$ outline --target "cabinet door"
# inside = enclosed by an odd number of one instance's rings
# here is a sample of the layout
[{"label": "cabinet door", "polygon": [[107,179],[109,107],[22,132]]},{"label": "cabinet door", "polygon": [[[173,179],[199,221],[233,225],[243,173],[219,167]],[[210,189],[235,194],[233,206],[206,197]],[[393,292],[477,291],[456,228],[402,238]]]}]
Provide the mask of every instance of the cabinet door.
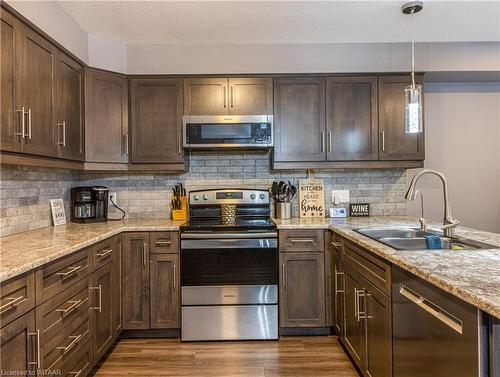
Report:
[{"label": "cabinet door", "polygon": [[[405,131],[405,98],[404,87],[410,85],[409,76],[395,76],[379,77],[378,85],[379,89],[379,121],[380,145],[379,156],[380,160],[423,160],[425,156],[424,133],[414,134],[407,134]],[[417,76],[416,80],[423,85],[423,76]]]},{"label": "cabinet door", "polygon": [[274,94],[275,145],[274,150],[274,161],[284,162],[289,161],[306,162],[325,161],[325,78],[311,77],[309,78],[280,78],[275,81]]},{"label": "cabinet door", "polygon": [[183,104],[183,81],[176,79],[139,79],[131,81],[131,159],[131,163],[174,163],[183,161],[183,151],[181,142]]},{"label": "cabinet door", "polygon": [[36,350],[37,344],[37,333],[35,327],[35,312],[31,311],[4,327],[0,331],[0,350],[1,370],[20,374],[11,374],[14,375],[35,375],[37,363],[37,354]]},{"label": "cabinet door", "polygon": [[122,237],[120,234],[117,238],[116,246],[113,250],[112,257],[113,278],[112,285],[113,292],[112,297],[112,314],[113,336],[116,339],[123,329],[122,293],[122,248],[123,242]]},{"label": "cabinet door", "polygon": [[377,131],[378,127],[377,106],[377,77],[333,77],[327,78],[326,95],[326,118],[327,140],[327,159],[332,161],[347,160],[376,160],[378,156],[378,138]]},{"label": "cabinet door", "polygon": [[392,322],[391,316],[392,316],[391,302],[390,298],[381,293],[378,289],[365,282],[365,284],[368,288],[363,298],[366,309],[366,343],[367,351],[365,368],[369,376],[374,377],[384,377],[392,375],[392,330],[391,326]]},{"label": "cabinet door", "polygon": [[342,269],[340,257],[339,259],[338,255],[335,261],[334,272],[334,296],[335,300],[334,315],[334,325],[336,329],[338,335],[342,338],[344,337],[345,319],[345,273]]},{"label": "cabinet door", "polygon": [[93,336],[92,337],[95,361],[97,362],[106,352],[113,342],[112,300],[113,291],[112,287],[113,277],[113,273],[112,264],[108,264],[92,274],[92,283],[91,287],[92,301],[91,311],[92,315]]},{"label": "cabinet door", "polygon": [[360,309],[359,304],[359,294],[362,290],[359,276],[351,271],[347,269],[344,271],[345,277],[345,299],[344,303],[345,307],[345,321],[343,341],[353,359],[360,369],[363,369],[365,361],[365,322],[358,315]]},{"label": "cabinet door", "polygon": [[188,115],[207,115],[228,114],[228,82],[227,78],[194,78],[184,80],[184,113]]},{"label": "cabinet door", "polygon": [[54,156],[56,152],[55,147],[54,123],[55,117],[54,110],[55,106],[56,78],[56,68],[58,52],[56,47],[27,26],[21,25],[21,58],[20,62],[22,71],[20,85],[16,86],[17,96],[16,103],[20,106],[24,106],[28,113],[26,117],[26,135],[24,142],[23,152],[30,154],[45,156]]},{"label": "cabinet door", "polygon": [[272,114],[273,110],[273,95],[272,78],[263,78],[256,77],[252,78],[229,78],[229,113],[241,115],[248,114],[253,115]]},{"label": "cabinet door", "polygon": [[145,232],[135,232],[133,233],[126,233],[123,235],[122,252],[122,286],[126,287],[123,291],[123,329],[149,329],[149,318],[149,271],[149,233]]},{"label": "cabinet door", "polygon": [[114,163],[128,163],[128,86],[126,76],[93,70],[86,70],[85,77],[85,145],[86,161],[91,162]]},{"label": "cabinet door", "polygon": [[1,41],[0,50],[0,91],[1,89],[0,104],[1,108],[0,115],[0,140],[1,150],[17,152],[22,148],[21,124],[23,116],[22,113],[16,111],[15,94],[16,86],[19,85],[17,81],[18,77],[19,47],[18,40],[21,26],[19,21],[13,16],[1,7],[0,12],[1,25],[0,28],[0,35]]},{"label": "cabinet door", "polygon": [[151,328],[180,328],[179,317],[179,283],[178,254],[151,254],[150,273],[150,301],[151,323]]},{"label": "cabinet door", "polygon": [[325,322],[324,253],[304,252],[306,253],[294,253],[280,254],[280,279],[281,283],[280,288],[280,327],[320,327],[325,326]]},{"label": "cabinet door", "polygon": [[327,237],[325,237],[325,304],[325,318],[327,326],[334,326],[335,300],[334,296],[335,284],[334,279],[335,277],[334,270],[336,255],[335,249],[333,245],[334,239],[333,233],[330,230]]},{"label": "cabinet door", "polygon": [[57,67],[58,86],[56,128],[56,141],[58,157],[73,160],[83,161],[83,142],[84,135],[83,124],[83,80],[84,76],[83,67],[78,63],[63,53],[60,52]]}]

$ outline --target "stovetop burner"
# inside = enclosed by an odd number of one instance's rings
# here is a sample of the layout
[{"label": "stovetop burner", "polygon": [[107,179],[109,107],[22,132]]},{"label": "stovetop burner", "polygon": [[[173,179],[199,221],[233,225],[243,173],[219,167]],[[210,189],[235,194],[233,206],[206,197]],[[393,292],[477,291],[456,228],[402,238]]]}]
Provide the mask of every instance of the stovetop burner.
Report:
[{"label": "stovetop burner", "polygon": [[221,218],[209,218],[211,219],[204,218],[200,219],[194,218],[189,219],[187,222],[180,227],[180,232],[212,231],[217,232],[244,231],[272,231],[276,229],[276,226],[270,217],[265,218],[237,218],[234,225],[223,224]]}]

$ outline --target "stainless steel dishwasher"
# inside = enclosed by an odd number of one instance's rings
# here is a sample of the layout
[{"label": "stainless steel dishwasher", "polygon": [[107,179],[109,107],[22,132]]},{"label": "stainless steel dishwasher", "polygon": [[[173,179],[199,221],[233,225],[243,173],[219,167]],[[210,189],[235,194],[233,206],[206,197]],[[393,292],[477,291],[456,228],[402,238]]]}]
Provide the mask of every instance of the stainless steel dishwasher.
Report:
[{"label": "stainless steel dishwasher", "polygon": [[393,351],[394,377],[483,377],[488,376],[488,350],[487,337],[488,327],[482,313],[476,308],[411,274],[398,268],[393,268],[393,284],[392,288],[393,306]]}]

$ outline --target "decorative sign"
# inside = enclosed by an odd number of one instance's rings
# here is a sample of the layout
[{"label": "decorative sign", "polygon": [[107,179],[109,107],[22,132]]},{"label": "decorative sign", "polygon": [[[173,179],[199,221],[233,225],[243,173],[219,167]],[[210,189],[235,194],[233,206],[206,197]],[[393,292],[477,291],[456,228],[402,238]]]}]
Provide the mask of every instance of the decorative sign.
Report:
[{"label": "decorative sign", "polygon": [[349,207],[350,216],[353,217],[366,217],[370,216],[370,205],[366,203],[356,203],[354,204],[350,204]]},{"label": "decorative sign", "polygon": [[303,180],[299,180],[299,203],[300,217],[325,217],[324,192],[324,181],[321,179],[307,179]]},{"label": "decorative sign", "polygon": [[62,199],[51,199],[50,202],[51,210],[52,214],[53,224],[55,226],[66,224],[66,219],[65,214],[64,203]]}]

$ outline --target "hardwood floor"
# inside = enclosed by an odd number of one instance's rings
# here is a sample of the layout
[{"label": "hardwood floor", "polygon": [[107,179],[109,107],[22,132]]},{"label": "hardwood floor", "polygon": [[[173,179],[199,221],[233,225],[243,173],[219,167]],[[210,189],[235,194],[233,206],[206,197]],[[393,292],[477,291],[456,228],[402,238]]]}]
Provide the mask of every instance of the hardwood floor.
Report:
[{"label": "hardwood floor", "polygon": [[202,376],[217,377],[228,376],[251,377],[304,376],[317,377],[326,376],[359,377],[335,336],[323,337],[285,337],[279,341],[182,343],[177,339],[122,339],[94,370],[94,376]]}]

